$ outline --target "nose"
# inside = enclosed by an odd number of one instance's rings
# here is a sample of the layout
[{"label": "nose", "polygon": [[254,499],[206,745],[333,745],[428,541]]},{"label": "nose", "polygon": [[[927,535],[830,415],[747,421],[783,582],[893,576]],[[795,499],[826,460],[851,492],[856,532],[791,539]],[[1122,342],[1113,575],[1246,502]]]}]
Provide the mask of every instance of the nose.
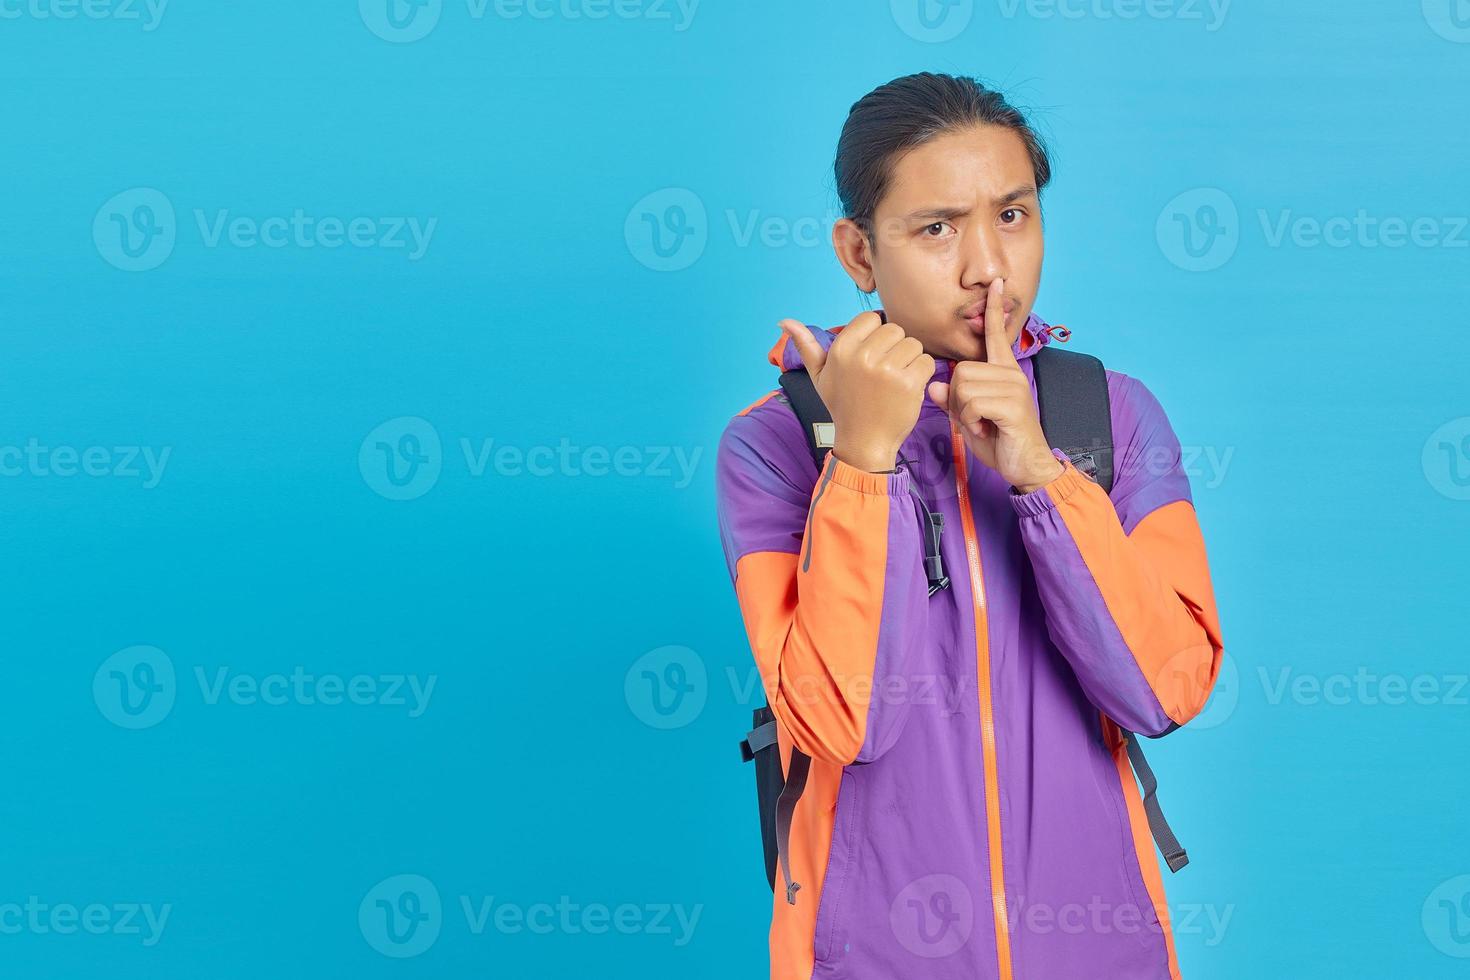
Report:
[{"label": "nose", "polygon": [[974,287],[986,288],[997,277],[1008,278],[1004,249],[999,231],[990,223],[981,221],[968,223],[961,241],[961,286],[966,289]]}]

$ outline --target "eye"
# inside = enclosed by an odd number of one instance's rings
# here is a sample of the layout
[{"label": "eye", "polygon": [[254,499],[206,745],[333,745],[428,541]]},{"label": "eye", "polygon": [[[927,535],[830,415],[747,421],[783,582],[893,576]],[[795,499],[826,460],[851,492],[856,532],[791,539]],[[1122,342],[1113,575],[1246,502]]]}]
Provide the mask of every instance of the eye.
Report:
[{"label": "eye", "polygon": [[[1014,224],[1019,222],[1025,213],[1022,209],[1016,208],[1009,208],[1001,213],[1004,223],[1009,224]],[[1011,215],[1015,216],[1013,220],[1004,220],[1006,215]]]},{"label": "eye", "polygon": [[925,227],[923,230],[927,237],[938,237],[937,235],[929,234],[935,229],[942,229],[946,227],[948,223],[946,222],[936,222]]}]

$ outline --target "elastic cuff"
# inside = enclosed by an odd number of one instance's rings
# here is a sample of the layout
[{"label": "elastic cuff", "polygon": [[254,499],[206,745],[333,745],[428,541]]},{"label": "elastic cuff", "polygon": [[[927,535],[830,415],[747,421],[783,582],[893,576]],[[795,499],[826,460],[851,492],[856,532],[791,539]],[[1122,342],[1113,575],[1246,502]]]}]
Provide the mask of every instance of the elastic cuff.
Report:
[{"label": "elastic cuff", "polygon": [[841,460],[829,451],[827,465],[832,482],[863,493],[882,495],[898,495],[907,494],[910,486],[910,476],[906,469],[901,468],[895,473],[873,473],[859,469]]},{"label": "elastic cuff", "polygon": [[1078,470],[1072,462],[1063,455],[1058,455],[1058,459],[1063,463],[1063,472],[1051,482],[1028,493],[1023,494],[1012,492],[1009,496],[1015,512],[1022,517],[1034,517],[1054,509],[1071,495],[1080,491],[1088,485],[1097,486],[1094,482]]}]

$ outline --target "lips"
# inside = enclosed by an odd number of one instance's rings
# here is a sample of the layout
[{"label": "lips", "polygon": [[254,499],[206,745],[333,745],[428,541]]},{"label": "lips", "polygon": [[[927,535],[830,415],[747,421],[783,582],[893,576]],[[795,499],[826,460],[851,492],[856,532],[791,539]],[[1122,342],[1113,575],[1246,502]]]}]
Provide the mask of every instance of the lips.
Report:
[{"label": "lips", "polygon": [[[961,314],[962,318],[972,323],[978,323],[983,330],[986,309],[987,305],[983,300],[964,309]],[[1003,308],[1007,316],[1014,312],[1017,303],[1008,299],[1003,302]]]},{"label": "lips", "polygon": [[[962,317],[976,333],[983,334],[986,328],[984,307],[982,306],[979,311],[972,314],[972,308]],[[1006,313],[1007,321],[1014,308],[1012,304],[1006,303],[1003,307]]]}]

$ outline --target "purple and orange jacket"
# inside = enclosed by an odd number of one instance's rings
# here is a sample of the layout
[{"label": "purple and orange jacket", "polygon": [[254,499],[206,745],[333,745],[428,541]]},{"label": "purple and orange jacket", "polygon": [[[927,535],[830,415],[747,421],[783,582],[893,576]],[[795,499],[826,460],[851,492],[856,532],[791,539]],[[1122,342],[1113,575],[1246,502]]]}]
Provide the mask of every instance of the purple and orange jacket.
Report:
[{"label": "purple and orange jacket", "polygon": [[[795,745],[813,759],[794,817],[789,850],[798,901],[789,905],[778,877],[769,939],[772,980],[1075,980],[1179,980],[1159,862],[1119,727],[1151,737],[1185,724],[1204,707],[1221,665],[1222,642],[1206,557],[1178,441],[1159,403],[1140,382],[1111,370],[1107,372],[1115,450],[1111,495],[1068,462],[1053,483],[1021,495],[969,453],[948,415],[926,399],[894,473],[863,472],[829,454],[820,474],[785,394],[773,390],[729,421],[719,444],[716,476],[720,535],[745,628],[777,727],[783,770]],[[941,555],[952,585],[929,596],[915,493],[946,518]],[[1012,348],[1032,383],[1031,355],[1052,340],[1052,329],[1033,313]],[[781,370],[802,366],[798,351],[783,338],[769,352]],[[938,359],[934,380],[948,380],[954,363]],[[811,328],[824,348],[841,331]]]}]

